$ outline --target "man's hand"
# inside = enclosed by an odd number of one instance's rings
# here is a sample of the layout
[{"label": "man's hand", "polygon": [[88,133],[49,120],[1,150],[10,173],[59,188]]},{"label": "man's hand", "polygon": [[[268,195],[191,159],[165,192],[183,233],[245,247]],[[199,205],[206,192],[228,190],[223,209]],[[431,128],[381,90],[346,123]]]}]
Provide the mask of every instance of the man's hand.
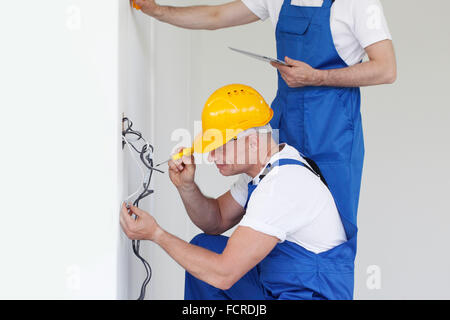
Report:
[{"label": "man's hand", "polygon": [[274,67],[278,69],[282,77],[286,82],[289,87],[319,86],[338,87],[357,87],[370,86],[382,84],[391,84],[396,81],[397,73],[396,59],[393,45],[391,40],[384,40],[373,44],[365,48],[369,61],[363,62],[349,67],[326,70],[317,70],[305,63],[285,57],[285,62],[291,66],[285,66],[275,63],[271,63]]},{"label": "man's hand", "polygon": [[[123,204],[120,216],[120,223],[123,230],[129,239],[134,240],[147,240],[154,241],[159,233],[162,231],[156,221],[151,215],[144,211],[134,206],[130,206],[130,212],[127,208],[125,204]],[[130,215],[134,214],[138,217],[136,220]]]},{"label": "man's hand", "polygon": [[303,62],[295,60],[285,57],[285,62],[290,66],[285,66],[278,63],[271,62],[271,65],[279,70],[282,78],[284,79],[288,86],[292,88],[310,86],[318,86],[322,85],[323,81],[323,76],[327,73],[323,71],[315,69]]},{"label": "man's hand", "polygon": [[[169,166],[169,176],[172,182],[175,186],[178,189],[182,188],[186,189],[191,188],[194,184],[195,173],[196,167],[195,162],[193,156],[184,156],[183,158],[176,161],[170,160],[168,164]],[[185,148],[181,147],[181,148],[177,149],[176,153],[180,152]]]},{"label": "man's hand", "polygon": [[131,5],[132,4],[134,8],[139,9],[144,13],[150,16],[154,17],[158,15],[158,10],[160,7],[156,4],[155,0],[130,0]]}]

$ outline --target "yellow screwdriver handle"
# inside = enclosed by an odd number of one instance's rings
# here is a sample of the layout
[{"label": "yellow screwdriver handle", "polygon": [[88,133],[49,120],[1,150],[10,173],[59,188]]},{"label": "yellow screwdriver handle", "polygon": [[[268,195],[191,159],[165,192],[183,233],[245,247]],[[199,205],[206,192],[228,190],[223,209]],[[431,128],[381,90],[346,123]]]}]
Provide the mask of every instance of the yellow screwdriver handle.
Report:
[{"label": "yellow screwdriver handle", "polygon": [[176,161],[177,160],[181,159],[184,156],[189,156],[193,154],[194,152],[193,148],[192,147],[190,148],[186,148],[184,149],[179,153],[172,156],[172,160]]},{"label": "yellow screwdriver handle", "polygon": [[135,1],[136,0],[133,0],[132,7],[133,5],[133,9],[134,8],[137,10],[141,10],[141,7],[136,4]]}]

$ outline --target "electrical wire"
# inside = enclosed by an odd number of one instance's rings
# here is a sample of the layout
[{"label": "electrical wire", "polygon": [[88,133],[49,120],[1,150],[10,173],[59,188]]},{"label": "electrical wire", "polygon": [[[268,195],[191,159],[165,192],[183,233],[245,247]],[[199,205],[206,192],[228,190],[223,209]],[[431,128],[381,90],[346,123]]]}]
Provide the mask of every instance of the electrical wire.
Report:
[{"label": "electrical wire", "polygon": [[[139,193],[138,197],[133,201],[133,206],[138,207],[141,200],[152,194],[155,191],[150,189],[151,180],[153,175],[153,171],[157,171],[161,173],[165,173],[163,171],[153,168],[153,160],[152,156],[154,151],[154,147],[143,138],[141,133],[132,129],[133,124],[132,121],[124,117],[122,121],[124,126],[126,125],[126,129],[123,130],[122,135],[122,147],[128,146],[128,148],[135,162],[137,163],[143,177],[142,184],[134,193],[127,197],[126,202],[128,205],[128,201]],[[145,297],[146,288],[149,283],[152,276],[152,270],[150,265],[140,254],[140,240],[132,240],[132,248],[135,255],[143,264],[146,272],[146,276],[141,287],[140,295],[137,300],[143,300]],[[133,144],[142,140],[144,143],[142,147],[143,148],[139,149]],[[144,165],[145,169],[141,166],[141,164],[134,154],[134,152],[138,153],[141,161]],[[135,136],[137,138],[133,141],[127,138],[127,135]],[[147,173],[143,172],[146,168]]]},{"label": "electrical wire", "polygon": [[[122,136],[123,142],[124,140],[126,144],[129,149],[130,153],[137,164],[138,168],[139,168],[143,177],[142,179],[142,183],[143,185],[146,179],[146,175],[144,172],[144,170],[140,164],[140,163],[136,157],[135,156],[132,147],[130,143],[125,137],[126,136]],[[137,190],[126,198],[125,202],[128,203],[131,198],[132,198],[140,191],[141,187],[140,185]]]}]

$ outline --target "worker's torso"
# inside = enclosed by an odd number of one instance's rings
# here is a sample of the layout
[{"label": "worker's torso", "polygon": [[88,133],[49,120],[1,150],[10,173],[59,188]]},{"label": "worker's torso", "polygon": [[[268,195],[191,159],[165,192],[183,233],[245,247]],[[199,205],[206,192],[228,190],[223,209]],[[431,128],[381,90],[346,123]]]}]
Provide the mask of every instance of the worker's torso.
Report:
[{"label": "worker's torso", "polygon": [[[366,54],[365,47],[379,41],[392,38],[387,23],[380,0],[337,0],[332,4],[329,22],[334,45],[337,51],[347,65],[351,66],[360,62]],[[276,27],[280,13],[284,0],[242,0],[254,13],[263,19],[270,18],[272,24]],[[323,5],[323,0],[291,0],[291,4],[298,6],[313,7],[319,7]]]},{"label": "worker's torso", "polygon": [[[356,246],[356,226],[344,221],[344,227],[348,240],[326,251],[317,254],[296,243],[289,241],[280,242],[257,267],[264,294],[267,299],[289,300],[314,299],[352,299],[354,282],[354,262]],[[269,172],[283,166],[299,166],[317,175],[321,175],[305,163],[292,159],[280,159],[267,166]],[[247,203],[249,203],[258,187],[251,182],[248,185],[248,198]],[[327,232],[324,230],[317,230],[317,232]],[[296,184],[301,184],[301,181],[295,181]]]},{"label": "worker's torso", "polygon": [[[261,180],[265,170],[261,170],[253,179],[244,173],[231,188],[231,194],[236,201],[245,208],[248,198],[248,185],[251,181],[251,187],[256,188],[248,204],[245,216],[240,222],[240,226],[246,226],[254,229],[262,225],[269,225],[271,230],[260,230],[280,239],[295,243],[313,252],[318,253],[326,251],[346,241],[345,232],[333,198],[329,190],[316,175],[298,165],[275,167]],[[280,151],[269,159],[268,164],[274,163],[279,159],[289,159],[295,161],[301,161],[308,165],[306,161],[295,148],[288,145],[280,145]],[[274,230],[278,232],[270,233]]]}]

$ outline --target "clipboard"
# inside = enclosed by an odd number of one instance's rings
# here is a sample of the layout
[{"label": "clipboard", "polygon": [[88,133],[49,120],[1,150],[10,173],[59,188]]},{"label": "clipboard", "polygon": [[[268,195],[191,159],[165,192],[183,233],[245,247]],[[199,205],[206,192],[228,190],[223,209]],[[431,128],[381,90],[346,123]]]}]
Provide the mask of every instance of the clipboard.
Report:
[{"label": "clipboard", "polygon": [[231,50],[248,56],[262,61],[269,62],[273,62],[284,65],[285,66],[291,66],[286,63],[286,62],[273,58],[261,55],[246,51],[230,47],[227,47]]}]

